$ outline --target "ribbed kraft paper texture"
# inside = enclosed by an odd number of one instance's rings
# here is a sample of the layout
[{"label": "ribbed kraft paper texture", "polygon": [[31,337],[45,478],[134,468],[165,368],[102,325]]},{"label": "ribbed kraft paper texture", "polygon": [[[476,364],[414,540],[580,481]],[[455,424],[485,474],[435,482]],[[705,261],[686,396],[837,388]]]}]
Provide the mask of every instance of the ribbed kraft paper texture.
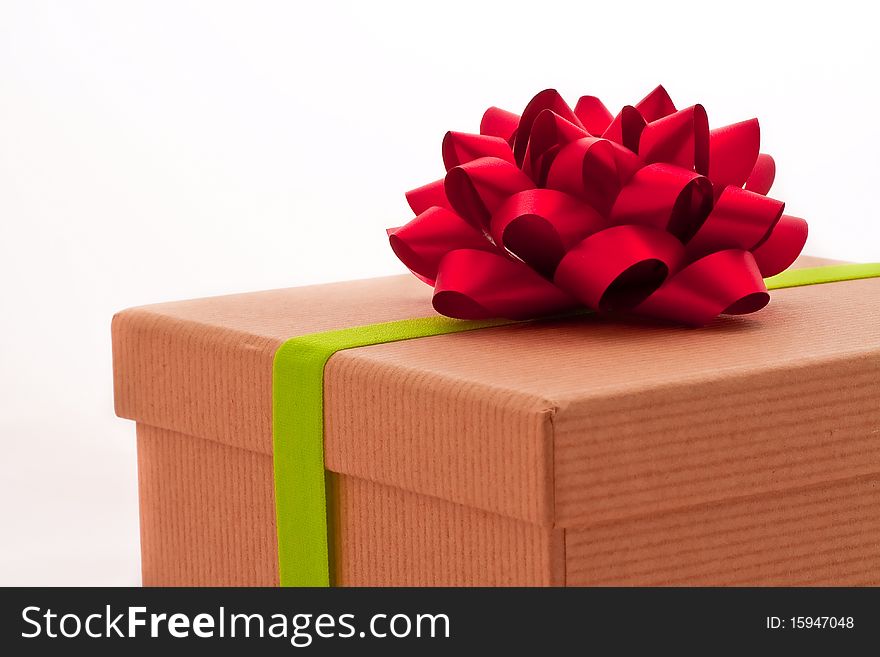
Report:
[{"label": "ribbed kraft paper texture", "polygon": [[[144,425],[138,425],[138,447],[143,585],[148,586],[275,586],[279,584],[271,456]],[[538,586],[564,583],[564,531],[549,529],[348,476],[334,475],[328,478],[332,581],[339,586]]]},{"label": "ribbed kraft paper texture", "polygon": [[[745,585],[879,585],[880,579],[880,482],[875,475],[771,496],[752,497],[578,529],[548,530],[463,506],[341,475],[328,479],[334,583],[343,586],[384,585],[674,585],[726,584]],[[143,581],[146,586],[229,585],[269,586],[278,584],[271,457],[179,434],[140,425],[138,450],[142,520]]]},{"label": "ribbed kraft paper texture", "polygon": [[[830,519],[826,535],[838,532],[854,555],[871,535],[867,489],[846,487],[880,472],[877,442],[880,359],[880,279],[777,290],[769,307],[750,317],[723,318],[704,330],[632,324],[591,317],[413,340],[340,352],[331,358],[325,372],[325,456],[328,469],[378,487],[374,503],[391,511],[392,494],[495,517],[492,542],[509,520],[566,536],[570,584],[586,581],[573,573],[577,533],[737,504],[746,499],[783,500],[804,490],[850,490],[840,503],[862,510],[857,519]],[[274,353],[287,337],[345,327],[431,315],[429,289],[409,276],[171,303],[128,310],[113,318],[114,376],[117,413],[142,424],[140,458],[145,583],[266,583],[277,578],[274,542],[271,491],[271,372]],[[723,561],[730,565],[752,553],[772,562],[783,548],[754,534]],[[509,580],[545,581],[561,577],[559,570],[525,569]],[[549,563],[530,539],[517,542],[516,558]],[[751,582],[778,581],[786,574],[745,569],[741,574]],[[828,554],[821,572],[843,574],[847,569]],[[791,579],[811,562],[801,555],[791,567]],[[768,509],[755,516],[775,523],[779,517]],[[418,551],[430,547],[428,538],[410,545]],[[733,581],[717,561],[719,581]]]},{"label": "ribbed kraft paper texture", "polygon": [[875,475],[788,492],[783,495],[745,498],[661,514],[654,514],[621,522],[600,524],[588,529],[566,529],[567,584],[573,586],[589,585],[642,586],[880,586],[880,478]]}]

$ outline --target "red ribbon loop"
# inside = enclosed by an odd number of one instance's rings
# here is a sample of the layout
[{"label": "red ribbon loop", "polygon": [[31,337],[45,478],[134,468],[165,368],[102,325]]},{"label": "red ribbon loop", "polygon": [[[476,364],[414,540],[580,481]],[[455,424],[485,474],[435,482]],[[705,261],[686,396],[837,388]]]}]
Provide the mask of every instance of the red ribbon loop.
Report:
[{"label": "red ribbon loop", "polygon": [[530,178],[511,162],[497,158],[483,157],[452,168],[448,172],[445,179],[445,193],[453,209],[474,226],[482,230],[487,228],[491,215],[511,194],[535,187]]},{"label": "red ribbon loop", "polygon": [[711,210],[712,186],[708,179],[691,170],[666,164],[652,164],[639,169],[618,197],[611,211],[611,221],[616,224],[632,224],[649,225],[664,229],[686,242],[695,233]]},{"label": "red ribbon loop", "polygon": [[757,246],[772,230],[781,216],[784,209],[784,203],[737,187],[729,186],[722,191],[710,213],[691,241],[687,244],[689,256],[695,259],[712,252],[732,248],[749,250]]},{"label": "red ribbon loop", "polygon": [[547,89],[536,95],[525,108],[521,117],[514,139],[513,152],[517,165],[522,166],[533,125],[539,114],[545,110],[550,110],[569,122],[582,129],[584,128],[580,121],[568,105],[555,89]]},{"label": "red ribbon loop", "polygon": [[586,137],[569,143],[561,148],[550,166],[545,182],[548,188],[560,190],[575,195],[591,205],[601,214],[607,216],[622,185],[631,177],[638,167],[637,157],[629,151],[605,139],[590,137]]},{"label": "red ribbon loop", "polygon": [[441,260],[447,253],[462,248],[492,251],[498,251],[497,247],[487,240],[482,232],[478,231],[457,214],[447,209],[435,206],[430,208],[405,225],[389,231],[389,237],[392,248],[400,260],[415,274],[432,285],[437,276]]},{"label": "red ribbon loop", "polygon": [[677,165],[705,175],[709,173],[709,134],[708,119],[704,108],[700,104],[667,115],[647,124],[641,134],[638,147],[639,154],[646,163],[663,162]]},{"label": "red ribbon loop", "polygon": [[663,87],[658,87],[635,105],[625,107],[615,116],[594,96],[582,96],[573,111],[555,90],[545,90],[534,97],[520,116],[494,107],[484,113],[479,134],[448,132],[442,143],[447,177],[406,193],[416,217],[404,226],[388,231],[393,250],[418,278],[434,286],[434,305],[438,312],[457,318],[532,318],[581,306],[600,312],[619,311],[701,326],[720,314],[743,314],[757,311],[770,300],[762,278],[781,272],[799,255],[808,234],[806,221],[782,214],[784,204],[766,196],[776,173],[772,157],[759,153],[760,129],[755,119],[711,130],[702,105],[677,110]]},{"label": "red ribbon loop", "polygon": [[659,85],[640,101],[635,106],[646,122],[652,122],[670,115],[676,112],[677,110],[673,102],[663,86]]},{"label": "red ribbon loop", "polygon": [[513,163],[513,158],[509,146],[505,140],[498,137],[449,131],[442,141],[442,154],[444,164],[447,170],[483,157],[490,157],[502,159]]},{"label": "red ribbon loop", "polygon": [[634,152],[638,151],[641,135],[647,124],[644,118],[633,106],[624,106],[604,131],[602,137],[618,144]]},{"label": "red ribbon loop", "polygon": [[806,241],[808,234],[807,222],[802,219],[784,214],[779,220],[773,230],[769,233],[764,241],[752,249],[752,253],[757,263],[763,277],[773,276],[787,269],[799,255]]},{"label": "red ribbon loop", "polygon": [[677,239],[663,230],[647,226],[626,225],[613,227],[594,234],[583,240],[568,252],[559,264],[554,277],[554,282],[590,309],[624,311],[630,310],[652,294],[663,282],[669,273],[677,269],[683,256],[683,247]]},{"label": "red ribbon loop", "polygon": [[514,113],[494,107],[491,107],[486,110],[481,121],[480,128],[480,134],[491,136],[499,137],[510,143],[519,124],[520,117]]},{"label": "red ribbon loop", "polygon": [[434,206],[438,206],[451,209],[451,207],[445,191],[445,179],[440,179],[406,192],[406,198],[410,206],[414,213],[419,214]]},{"label": "red ribbon loop", "polygon": [[571,195],[551,189],[533,189],[517,193],[509,198],[491,218],[491,234],[496,244],[502,245],[541,274],[552,277],[558,263],[569,249],[586,236],[607,227],[607,221],[596,210]]},{"label": "red ribbon loop", "polygon": [[776,171],[775,162],[770,155],[761,153],[758,156],[754,166],[745,184],[745,189],[759,194],[766,195],[769,191],[775,179],[775,175]]},{"label": "red ribbon loop", "polygon": [[440,314],[461,319],[485,319],[501,317],[513,319],[524,319],[558,313],[577,307],[577,302],[556,286],[520,261],[480,250],[458,249],[447,254],[443,259],[434,289],[433,306]]},{"label": "red ribbon loop", "polygon": [[532,126],[523,163],[523,171],[532,177],[538,185],[543,185],[546,180],[548,170],[555,156],[565,144],[579,139],[588,136],[586,130],[568,121],[551,110],[545,109],[538,114]]},{"label": "red ribbon loop", "polygon": [[711,130],[709,134],[709,176],[720,192],[727,184],[742,188],[756,165],[759,153],[760,131],[758,120],[753,119]]},{"label": "red ribbon loop", "polygon": [[635,308],[636,313],[657,318],[681,322],[697,326],[704,325],[720,314],[746,314],[762,309],[770,300],[758,267],[750,253],[740,250],[726,250],[710,254],[692,263],[670,278],[651,295]]},{"label": "red ribbon loop", "polygon": [[591,136],[599,136],[603,134],[613,120],[613,116],[601,100],[594,96],[582,96],[578,101],[574,109],[574,112]]}]

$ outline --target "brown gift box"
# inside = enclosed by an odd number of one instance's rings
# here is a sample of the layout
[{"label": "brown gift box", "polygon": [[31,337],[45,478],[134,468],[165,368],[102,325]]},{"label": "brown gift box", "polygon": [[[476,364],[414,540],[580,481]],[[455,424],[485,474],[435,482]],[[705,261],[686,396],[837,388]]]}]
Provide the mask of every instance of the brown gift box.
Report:
[{"label": "brown gift box", "polygon": [[[769,307],[754,316],[720,319],[704,329],[632,324],[591,317],[506,326],[358,348],[334,354],[325,371],[325,437],[332,580],[340,585],[880,585],[880,278],[777,290]],[[429,288],[408,275],[385,278],[162,304],[123,311],[112,322],[117,415],[137,421],[143,581],[145,585],[276,585],[278,580],[272,457],[272,366],[275,350],[290,336],[433,314]]]}]

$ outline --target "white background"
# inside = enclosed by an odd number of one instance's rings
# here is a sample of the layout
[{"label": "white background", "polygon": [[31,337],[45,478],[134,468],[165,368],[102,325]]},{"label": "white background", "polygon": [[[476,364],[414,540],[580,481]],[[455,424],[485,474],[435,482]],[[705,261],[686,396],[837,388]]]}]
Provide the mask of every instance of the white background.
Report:
[{"label": "white background", "polygon": [[134,426],[113,416],[109,325],[112,312],[129,306],[167,300],[403,272],[387,246],[383,228],[409,219],[403,191],[441,176],[440,141],[445,130],[477,131],[483,108],[492,104],[518,112],[535,92],[553,85],[573,103],[581,93],[600,95],[614,111],[663,82],[680,107],[702,101],[714,126],[758,115],[765,149],[776,157],[779,172],[772,195],[788,202],[788,212],[810,220],[809,253],[856,260],[880,260],[876,207],[880,181],[876,25],[865,2],[782,3],[578,2],[443,2],[429,9],[425,3],[238,2],[0,2],[0,584],[138,584],[139,578]]}]

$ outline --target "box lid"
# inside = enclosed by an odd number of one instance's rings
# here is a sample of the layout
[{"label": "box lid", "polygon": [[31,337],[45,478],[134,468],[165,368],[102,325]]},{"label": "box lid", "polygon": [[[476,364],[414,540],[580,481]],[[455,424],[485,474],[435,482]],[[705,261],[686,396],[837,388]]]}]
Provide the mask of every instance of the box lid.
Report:
[{"label": "box lid", "polygon": [[[543,525],[582,526],[748,496],[763,495],[876,473],[880,464],[880,278],[777,290],[769,307],[752,316],[721,318],[704,329],[626,323],[595,317],[513,325],[354,349],[334,354],[325,371],[325,463],[329,469]],[[271,455],[272,363],[275,351],[289,337],[344,327],[432,315],[429,288],[408,275],[161,304],[127,310],[113,318],[113,336],[116,409],[121,417]]]}]

